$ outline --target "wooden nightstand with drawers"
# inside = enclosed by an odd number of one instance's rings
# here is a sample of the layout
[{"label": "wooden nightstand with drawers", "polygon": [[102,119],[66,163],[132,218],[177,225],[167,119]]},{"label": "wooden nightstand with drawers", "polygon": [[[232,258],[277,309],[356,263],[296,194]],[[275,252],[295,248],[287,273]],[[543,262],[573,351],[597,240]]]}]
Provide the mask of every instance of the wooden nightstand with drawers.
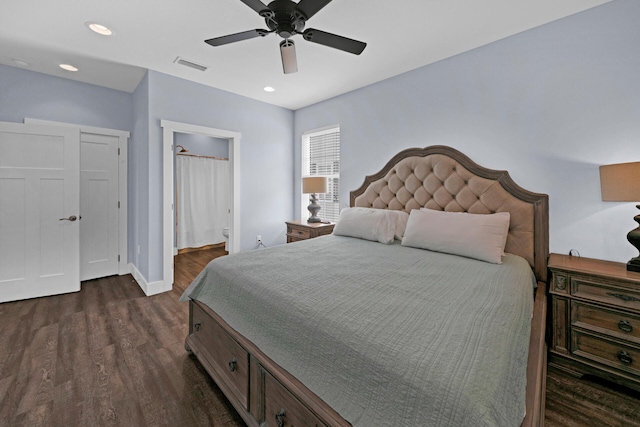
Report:
[{"label": "wooden nightstand with drawers", "polygon": [[324,235],[331,234],[335,225],[334,223],[308,223],[305,221],[287,221],[287,243],[309,239]]},{"label": "wooden nightstand with drawers", "polygon": [[626,270],[626,264],[564,255],[550,254],[548,265],[551,274],[550,294],[551,298],[551,343],[549,364],[578,376],[590,374],[605,378],[640,391],[640,274]]}]

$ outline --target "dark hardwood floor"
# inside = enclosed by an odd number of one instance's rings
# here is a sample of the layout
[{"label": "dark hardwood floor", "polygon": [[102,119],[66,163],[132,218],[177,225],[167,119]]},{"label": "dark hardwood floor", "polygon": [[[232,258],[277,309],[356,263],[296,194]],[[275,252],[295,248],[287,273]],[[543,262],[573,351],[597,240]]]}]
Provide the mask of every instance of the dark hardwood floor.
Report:
[{"label": "dark hardwood floor", "polygon": [[[181,293],[208,261],[224,253],[220,248],[177,255],[175,264],[176,284],[173,291],[150,297],[144,295],[130,275],[83,282],[81,292],[56,296],[0,304],[0,426],[205,426],[238,427],[244,424],[199,363],[185,353],[183,343],[187,333],[188,305],[177,301]],[[640,393],[595,380],[575,378],[550,368],[547,381],[546,426],[640,426]]]},{"label": "dark hardwood floor", "polygon": [[184,351],[184,340],[188,332],[188,304],[178,302],[181,293],[209,260],[224,253],[220,248],[176,257],[176,285],[172,292],[146,297],[130,275],[83,282],[81,292],[0,304],[0,426],[218,426],[244,426],[243,422],[198,362]]},{"label": "dark hardwood floor", "polygon": [[585,377],[578,379],[559,370],[549,369],[547,378],[546,397],[546,409],[545,426],[558,427],[598,427],[602,426],[621,427],[635,427],[640,426],[640,393],[597,378]]}]

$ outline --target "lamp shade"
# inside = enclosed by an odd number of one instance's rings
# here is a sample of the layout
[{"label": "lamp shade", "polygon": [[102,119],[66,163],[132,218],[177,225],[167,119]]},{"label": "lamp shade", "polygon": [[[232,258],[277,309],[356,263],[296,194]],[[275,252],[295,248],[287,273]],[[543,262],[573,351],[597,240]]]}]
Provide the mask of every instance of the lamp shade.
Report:
[{"label": "lamp shade", "polygon": [[631,202],[640,202],[640,162],[633,162],[631,163],[625,163],[600,166],[600,174],[602,201]]},{"label": "lamp shade", "polygon": [[325,193],[327,192],[327,177],[321,176],[312,176],[308,177],[302,177],[302,192],[306,194]]}]

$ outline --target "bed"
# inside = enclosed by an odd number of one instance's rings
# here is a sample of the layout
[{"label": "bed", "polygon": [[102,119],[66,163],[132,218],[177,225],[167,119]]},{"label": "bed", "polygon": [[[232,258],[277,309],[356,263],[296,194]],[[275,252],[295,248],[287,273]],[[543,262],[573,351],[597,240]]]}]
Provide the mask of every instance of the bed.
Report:
[{"label": "bed", "polygon": [[[544,423],[546,276],[548,255],[548,196],[527,191],[516,185],[507,172],[482,168],[459,151],[446,146],[407,149],[394,156],[378,173],[366,177],[361,187],[350,193],[350,209],[345,209],[332,235],[212,260],[183,294],[182,300],[189,300],[189,332],[184,347],[195,355],[249,426],[542,425]],[[487,222],[508,216],[502,246],[490,259],[480,260],[473,251],[473,231],[445,244],[455,248],[424,250],[422,229],[431,227],[434,234],[451,229],[465,230],[466,225],[455,221],[478,221],[494,233],[485,241],[501,240],[494,232],[503,226]],[[374,233],[368,235],[370,217],[377,225]]]}]

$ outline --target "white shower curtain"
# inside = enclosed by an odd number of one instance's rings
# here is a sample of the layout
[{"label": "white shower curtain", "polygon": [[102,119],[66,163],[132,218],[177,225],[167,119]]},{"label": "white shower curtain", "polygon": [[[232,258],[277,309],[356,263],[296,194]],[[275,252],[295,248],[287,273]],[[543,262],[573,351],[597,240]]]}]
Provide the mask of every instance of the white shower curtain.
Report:
[{"label": "white shower curtain", "polygon": [[229,162],[225,160],[191,156],[177,156],[176,160],[177,210],[177,249],[192,248],[224,242],[223,228],[229,226],[230,192]]}]

